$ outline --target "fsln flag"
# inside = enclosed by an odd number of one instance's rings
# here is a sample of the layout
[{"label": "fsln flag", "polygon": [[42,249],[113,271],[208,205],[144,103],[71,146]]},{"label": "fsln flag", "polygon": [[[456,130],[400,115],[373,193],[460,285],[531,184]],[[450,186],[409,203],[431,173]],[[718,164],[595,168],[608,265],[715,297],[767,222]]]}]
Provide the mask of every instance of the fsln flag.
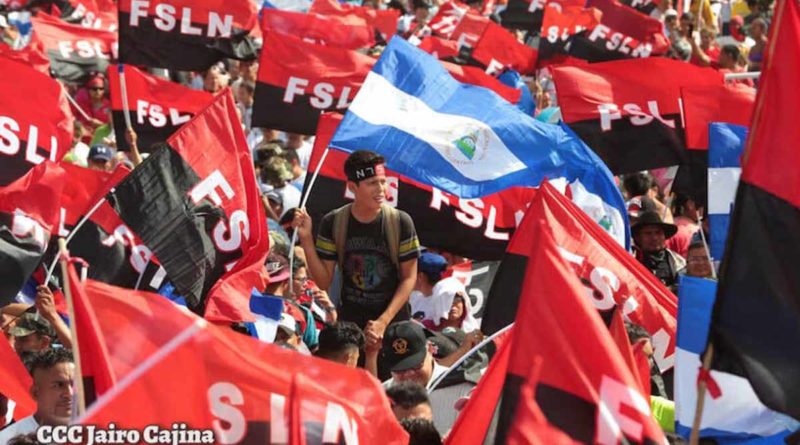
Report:
[{"label": "fsln flag", "polygon": [[538,186],[544,178],[564,178],[569,182],[579,182],[586,192],[599,200],[599,213],[593,219],[607,226],[620,242],[627,242],[627,229],[622,218],[624,203],[608,169],[593,152],[565,127],[551,125],[536,121],[494,93],[480,87],[463,84],[453,79],[435,58],[400,39],[393,39],[369,74],[333,137],[331,146],[349,152],[367,147],[386,156],[388,167],[401,174],[446,191],[462,198],[474,198],[494,193],[512,186]]},{"label": "fsln flag", "polygon": [[65,171],[57,164],[46,161],[34,168],[21,178],[5,187],[0,187],[0,307],[10,303],[23,286],[40,262],[45,253],[51,236],[55,230],[59,208],[59,203],[65,180]]},{"label": "fsln flag", "polygon": [[710,227],[709,240],[710,256],[716,261],[720,261],[723,255],[728,234],[731,213],[735,199],[741,171],[740,160],[747,135],[747,128],[737,125],[721,123],[711,123],[708,130],[708,218]]},{"label": "fsln flag", "polygon": [[[14,403],[13,413],[11,413],[11,417],[17,421],[34,413],[37,408],[37,402],[30,396],[30,389],[33,384],[32,378],[26,369],[19,356],[6,338],[0,338],[0,394],[6,397],[9,401]],[[0,424],[6,420],[0,416]]]},{"label": "fsln flag", "polygon": [[236,106],[230,90],[226,89],[190,121],[169,138],[166,145],[156,150],[108,195],[108,199],[124,222],[158,258],[180,295],[184,296],[190,308],[212,320],[227,321],[250,321],[249,297],[252,287],[261,288],[264,284],[264,262],[268,249],[264,210],[256,183],[252,159],[236,111]]},{"label": "fsln flag", "polygon": [[749,380],[759,398],[767,407],[800,420],[800,347],[800,263],[791,260],[800,254],[800,179],[796,172],[800,164],[800,125],[796,125],[800,102],[800,89],[785,87],[796,81],[800,66],[800,5],[797,0],[780,0],[777,4],[759,87],[755,110],[742,164],[742,175],[732,216],[731,229],[721,270],[721,279],[713,313],[709,342],[714,351],[712,368],[743,376]]},{"label": "fsln flag", "polygon": [[257,24],[257,6],[252,0],[120,0],[119,5],[119,62],[135,65],[144,65],[177,70],[202,71],[224,58],[247,60],[256,59],[256,50],[249,33]]},{"label": "fsln flag", "polygon": [[[706,394],[700,429],[700,437],[712,437],[719,444],[741,443],[747,439],[761,439],[757,443],[763,445],[784,443],[782,439],[789,433],[788,429],[793,422],[785,416],[768,409],[758,399],[748,381],[742,377],[718,371],[711,371],[711,376],[720,390],[719,398]],[[692,428],[696,406],[698,371],[701,366],[701,355],[706,344],[712,309],[717,289],[716,281],[696,277],[682,276],[679,290],[678,334],[677,338],[675,392],[677,433],[688,439]]]},{"label": "fsln flag", "polygon": [[733,124],[741,126],[750,126],[756,95],[756,89],[740,84],[726,84],[714,86],[686,87],[681,89],[681,95],[685,125],[687,149],[707,150],[709,140],[709,124],[716,122]]}]

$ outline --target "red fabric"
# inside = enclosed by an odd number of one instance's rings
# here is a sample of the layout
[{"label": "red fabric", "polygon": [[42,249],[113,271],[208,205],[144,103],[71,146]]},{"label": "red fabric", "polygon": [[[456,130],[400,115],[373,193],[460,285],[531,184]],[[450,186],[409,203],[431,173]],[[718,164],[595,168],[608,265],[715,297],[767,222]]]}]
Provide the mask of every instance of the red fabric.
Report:
[{"label": "red fabric", "polygon": [[[117,59],[117,48],[118,38],[117,33],[105,30],[86,28],[80,25],[74,25],[47,14],[41,13],[30,19],[36,36],[42,43],[46,52],[62,53],[61,48],[67,46],[74,49],[79,47],[76,42],[87,42],[92,45],[91,58],[98,57],[94,50],[97,49],[102,52],[102,58]],[[80,51],[74,50],[64,57],[79,60],[83,57]]]},{"label": "red fabric", "polygon": [[648,110],[648,102],[655,101],[661,116],[680,114],[679,101],[681,88],[689,86],[710,87],[722,85],[724,81],[720,73],[710,68],[701,68],[679,61],[656,57],[589,64],[584,66],[565,66],[553,67],[552,72],[564,121],[570,123],[587,120],[600,120],[599,106],[607,104],[616,104],[620,114],[625,118],[635,115],[625,109],[625,104],[635,104],[642,110]]},{"label": "red fabric", "polygon": [[[195,114],[207,106],[213,99],[213,95],[204,91],[195,90],[176,83],[146,73],[133,66],[125,65],[124,70],[128,104],[132,120],[144,120],[138,116],[137,102],[142,100],[150,104],[161,106],[166,115],[170,109],[174,109],[183,114]],[[111,93],[111,107],[115,110],[122,110],[122,105],[119,73],[117,69],[110,69],[108,73],[108,87]]]},{"label": "red fabric", "polygon": [[698,371],[697,383],[705,382],[706,388],[709,394],[713,399],[717,399],[722,395],[721,390],[718,384],[711,374],[711,371],[700,367]]},{"label": "red fabric", "polygon": [[459,51],[457,42],[433,36],[428,36],[421,41],[419,48],[433,55],[439,59],[453,58],[459,55]]},{"label": "red fabric", "polygon": [[714,122],[722,122],[745,126],[749,127],[755,102],[756,90],[741,84],[723,84],[723,85],[681,88],[681,97],[683,102],[687,149],[708,150],[708,124]]},{"label": "red fabric", "polygon": [[58,218],[60,199],[66,180],[66,173],[60,165],[49,161],[45,161],[34,167],[22,177],[5,187],[0,187],[0,211],[10,214],[20,211],[27,217],[39,224],[48,234],[53,232],[56,227]]},{"label": "red fabric", "polygon": [[484,87],[493,91],[511,103],[518,103],[521,95],[521,90],[504,84],[494,77],[487,74],[479,68],[472,66],[466,66],[442,61],[442,63],[451,75],[460,82]]},{"label": "red fabric", "polygon": [[646,395],[651,395],[650,363],[648,357],[644,352],[643,349],[646,339],[642,339],[632,346],[633,355],[636,365],[636,369],[641,383],[642,393]]},{"label": "red fabric", "polygon": [[[75,101],[78,105],[90,118],[98,120],[105,124],[109,123],[111,119],[111,102],[107,97],[103,97],[101,101],[96,104],[92,103],[88,89],[84,88],[80,88],[74,97]],[[80,122],[85,125],[91,127],[95,126],[90,121],[86,119],[80,111],[74,109],[74,105],[71,105],[73,109],[73,113]]]},{"label": "red fabric", "polygon": [[[70,321],[74,324],[80,351],[81,372],[85,382],[91,381],[93,385],[89,387],[84,387],[87,404],[94,399],[110,390],[116,383],[117,379],[112,369],[110,360],[106,346],[106,342],[97,320],[97,316],[85,293],[84,286],[77,277],[74,266],[69,264],[68,271],[69,288],[71,293],[75,319]],[[93,386],[94,394],[87,393]]]},{"label": "red fabric", "polygon": [[542,37],[546,39],[551,43],[555,43],[559,40],[566,41],[568,37],[588,29],[592,29],[601,22],[602,12],[595,8],[585,8],[581,5],[573,5],[558,7],[553,4],[549,4],[544,9],[542,28]]},{"label": "red fabric", "polygon": [[511,353],[510,343],[513,338],[513,332],[515,328],[511,328],[507,333],[500,335],[506,338],[502,346],[499,346],[486,371],[472,392],[466,404],[456,420],[445,441],[445,445],[458,445],[468,443],[482,443],[493,417],[496,406],[499,402],[507,372],[508,363]]},{"label": "red fabric", "polygon": [[[68,20],[79,20],[79,24],[84,27],[94,29],[100,29],[112,32],[116,32],[118,28],[117,6],[115,2],[111,0],[69,0],[69,3],[73,6],[74,10]],[[55,15],[60,17],[60,14]]]},{"label": "red fabric", "polygon": [[501,72],[503,67],[509,67],[523,74],[533,74],[536,67],[537,51],[530,47],[518,41],[516,37],[507,30],[494,22],[489,22],[473,51],[471,56],[491,69]]},{"label": "red fabric", "polygon": [[518,228],[508,247],[509,252],[527,255],[535,225],[540,221],[546,221],[555,240],[562,252],[567,252],[574,269],[585,284],[586,290],[594,295],[593,302],[599,311],[610,311],[616,306],[632,321],[642,326],[653,336],[654,358],[662,372],[672,367],[674,363],[677,305],[677,298],[650,272],[569,200],[548,183],[543,183],[530,205],[528,212]]},{"label": "red fabric", "polygon": [[29,66],[37,71],[49,76],[50,63],[40,41],[34,35],[29,45],[19,50],[15,50],[3,42],[0,42],[0,56],[17,61]]},{"label": "red fabric", "polygon": [[652,47],[652,54],[662,54],[666,52],[670,44],[663,32],[663,24],[658,20],[629,7],[615,0],[589,0],[586,4],[587,8],[593,7],[602,11],[602,24],[641,42],[650,43]]},{"label": "red fabric", "polygon": [[[204,0],[170,0],[168,4],[174,7],[176,12],[175,17],[179,24],[181,17],[181,11],[185,8],[191,10],[191,23],[207,25],[212,12],[221,18],[227,15],[233,16],[233,29],[250,30],[256,27],[258,8],[255,2],[249,1],[226,1]],[[132,0],[118,0],[118,11],[130,14]],[[148,17],[155,17],[155,9],[164,2],[149,1],[146,9]],[[103,0],[107,3],[111,0]]]},{"label": "red fabric", "polygon": [[[177,418],[192,428],[213,428],[217,437],[214,443],[266,443],[272,440],[282,443],[294,443],[298,432],[307,437],[312,431],[309,427],[325,425],[327,432],[325,443],[338,443],[344,434],[347,443],[406,444],[408,437],[393,416],[387,399],[379,383],[364,370],[348,368],[335,363],[285,350],[232,331],[226,326],[214,326],[179,308],[159,295],[125,290],[87,280],[86,295],[97,316],[112,362],[127,367],[128,381],[117,386],[87,412],[84,424],[106,425],[112,421],[120,428],[141,428],[153,424],[169,428]],[[138,368],[136,377],[129,375],[132,368]]]},{"label": "red fabric", "polygon": [[463,17],[469,10],[468,6],[454,0],[450,0],[440,5],[436,15],[431,19],[428,25],[432,31],[434,36],[450,39],[453,33]]},{"label": "red fabric", "polygon": [[800,207],[800,177],[797,173],[797,168],[800,164],[800,127],[797,120],[800,108],[800,89],[786,86],[796,81],[800,72],[800,5],[795,1],[783,1],[778,3],[770,31],[769,45],[764,56],[755,111],[742,165],[742,176],[743,180],[787,201],[796,207]]},{"label": "red fabric", "polygon": [[480,15],[474,11],[471,10],[463,15],[451,35],[450,40],[456,41],[459,47],[464,47],[475,48],[480,38],[491,22],[489,18]]},{"label": "red fabric", "polygon": [[[21,63],[0,56],[0,70],[3,74],[0,84],[0,107],[3,111],[3,116],[12,119],[17,125],[19,131],[9,131],[3,137],[3,145],[10,142],[10,146],[18,149],[10,156],[8,147],[4,149],[0,155],[0,186],[7,184],[25,174],[31,167],[48,159],[55,162],[59,161],[70,149],[73,137],[73,119],[63,87],[55,80]],[[35,126],[37,131],[35,141],[29,141],[30,129]],[[33,142],[37,149],[35,153],[28,153],[26,146]],[[9,133],[15,137],[9,139]]]},{"label": "red fabric", "polygon": [[195,116],[168,139],[168,144],[176,150],[202,179],[212,174],[221,174],[234,190],[233,196],[224,196],[218,204],[229,219],[236,213],[245,212],[250,234],[243,236],[239,247],[241,254],[232,266],[208,292],[205,317],[214,321],[248,321],[252,319],[249,307],[249,299],[252,287],[263,289],[266,284],[266,273],[264,264],[269,248],[266,220],[260,192],[256,183],[253,163],[248,145],[236,111],[236,105],[229,88],[216,96],[210,105]]},{"label": "red fabric", "polygon": [[18,421],[23,418],[31,415],[36,411],[37,403],[31,396],[29,391],[33,383],[32,379],[19,357],[9,343],[5,336],[0,336],[0,393],[16,403],[13,415],[13,418]]},{"label": "red fabric", "polygon": [[691,241],[695,233],[699,230],[699,226],[695,223],[687,218],[683,217],[676,217],[674,222],[678,229],[677,233],[672,237],[667,240],[665,244],[667,248],[678,254],[684,258],[686,258],[688,254],[688,249],[691,244]]},{"label": "red fabric", "polygon": [[[603,323],[580,281],[570,269],[551,233],[552,227],[535,203],[545,199],[545,194],[539,193],[527,214],[529,242],[524,246],[529,258],[515,325],[514,337],[511,344],[514,351],[508,362],[508,373],[524,379],[528,376],[538,357],[542,358],[541,374],[535,387],[545,385],[599,407],[591,434],[596,443],[617,443],[625,436],[636,442],[665,443],[664,434],[650,414],[649,394],[642,394],[638,378],[629,368]],[[524,421],[530,409],[528,404],[518,404],[514,410],[510,436],[525,428]],[[564,432],[573,436],[588,425],[559,425]],[[513,409],[504,402],[502,410]],[[536,388],[531,388],[532,394],[537,394]]]},{"label": "red fabric", "polygon": [[374,26],[383,34],[384,38],[388,41],[390,37],[396,33],[400,13],[397,9],[379,10],[366,7],[340,3],[336,0],[315,0],[312,4],[309,12],[318,14],[345,17],[354,24],[361,24]]},{"label": "red fabric", "polygon": [[370,25],[359,25],[350,23],[344,18],[337,16],[328,16],[311,13],[303,13],[273,9],[266,9],[262,11],[261,27],[263,33],[276,32],[294,36],[308,42],[312,42],[341,48],[352,49],[368,48],[375,44],[375,36],[374,27]]}]

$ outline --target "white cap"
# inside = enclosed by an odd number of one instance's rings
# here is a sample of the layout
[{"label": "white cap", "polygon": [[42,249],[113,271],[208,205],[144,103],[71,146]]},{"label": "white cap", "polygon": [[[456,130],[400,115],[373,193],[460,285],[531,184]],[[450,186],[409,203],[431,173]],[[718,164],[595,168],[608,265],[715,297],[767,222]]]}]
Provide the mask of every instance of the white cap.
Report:
[{"label": "white cap", "polygon": [[279,321],[278,327],[287,330],[292,334],[297,334],[297,323],[293,316],[285,312],[283,312]]},{"label": "white cap", "polygon": [[669,17],[672,16],[676,17],[678,16],[678,12],[674,9],[670,8],[671,9],[666,10],[664,14],[665,17]]}]

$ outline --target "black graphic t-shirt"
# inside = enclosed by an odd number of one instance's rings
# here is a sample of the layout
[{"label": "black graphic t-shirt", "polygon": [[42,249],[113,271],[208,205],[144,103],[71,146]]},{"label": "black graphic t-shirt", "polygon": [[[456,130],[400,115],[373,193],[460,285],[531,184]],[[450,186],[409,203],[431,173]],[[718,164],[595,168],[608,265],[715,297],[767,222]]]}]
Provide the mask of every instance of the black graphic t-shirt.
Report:
[{"label": "black graphic t-shirt", "polygon": [[[355,322],[363,328],[367,321],[377,319],[388,306],[399,283],[399,273],[392,260],[383,225],[383,211],[370,223],[361,223],[350,214],[348,224],[342,275],[342,309],[340,315],[343,320]],[[411,217],[405,212],[400,211],[400,234],[399,261],[403,262],[419,257],[419,243]],[[333,231],[334,211],[324,217],[321,223],[316,243],[317,251],[321,259],[338,261]],[[408,319],[408,308],[399,313],[395,320]]]}]

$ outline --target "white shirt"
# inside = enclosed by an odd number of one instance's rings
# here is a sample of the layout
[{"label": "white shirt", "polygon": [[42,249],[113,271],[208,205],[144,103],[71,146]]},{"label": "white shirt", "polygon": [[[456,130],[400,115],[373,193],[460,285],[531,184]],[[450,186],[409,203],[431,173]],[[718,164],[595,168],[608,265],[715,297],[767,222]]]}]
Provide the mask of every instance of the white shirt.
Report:
[{"label": "white shirt", "polygon": [[310,159],[313,147],[313,142],[306,140],[304,140],[301,146],[295,150],[298,156],[301,168],[307,171],[310,161]]},{"label": "white shirt", "polygon": [[291,185],[287,184],[286,186],[273,190],[280,194],[282,198],[284,213],[293,208],[299,207],[301,199],[302,193],[295,187]]},{"label": "white shirt", "polygon": [[39,425],[32,414],[31,416],[24,418],[17,422],[0,431],[0,445],[7,445],[10,440],[20,435],[24,435],[32,433],[38,429]]},{"label": "white shirt", "polygon": [[419,320],[416,316],[419,312],[423,314],[422,320],[427,320],[432,321],[434,312],[434,301],[431,295],[425,295],[419,291],[412,291],[409,298],[409,302],[411,307],[411,312],[412,318]]}]

